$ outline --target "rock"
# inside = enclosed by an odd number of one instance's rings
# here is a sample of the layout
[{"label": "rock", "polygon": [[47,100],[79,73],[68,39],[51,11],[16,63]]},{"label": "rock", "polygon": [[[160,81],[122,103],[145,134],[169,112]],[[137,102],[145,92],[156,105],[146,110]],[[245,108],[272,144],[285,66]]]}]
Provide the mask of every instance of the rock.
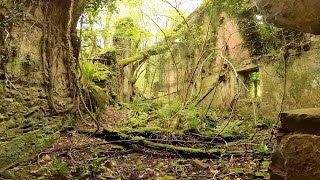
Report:
[{"label": "rock", "polygon": [[310,134],[320,135],[320,108],[311,108],[309,109],[300,109],[288,111],[281,113],[280,117],[281,121],[281,129],[290,132],[297,132],[301,133]]},{"label": "rock", "polygon": [[109,161],[107,161],[104,163],[104,167],[109,168],[107,169],[112,169],[113,165],[114,166],[113,162]]},{"label": "rock", "polygon": [[31,169],[30,172],[31,175],[41,175],[40,170],[38,169]]},{"label": "rock", "polygon": [[51,157],[47,154],[41,157],[43,158],[40,158],[44,161],[51,161]]},{"label": "rock", "polygon": [[272,180],[283,179],[320,179],[320,173],[319,169],[320,165],[320,153],[319,149],[320,145],[320,108],[310,108],[308,109],[300,109],[283,112],[280,116],[281,126],[276,135],[278,144],[272,155],[271,161],[272,161],[269,167],[270,177]]},{"label": "rock", "polygon": [[256,4],[258,9],[266,20],[272,23],[276,26],[289,29],[315,34],[320,34],[320,23],[319,19],[320,15],[320,4],[318,0],[256,0]]},{"label": "rock", "polygon": [[284,137],[281,142],[278,146],[278,151],[273,154],[272,161],[270,165],[270,171],[271,177],[274,177],[274,179],[320,179],[320,173],[319,169],[320,165],[320,152],[317,147],[320,147],[320,136],[313,135],[307,134],[289,134]]},{"label": "rock", "polygon": [[191,161],[191,164],[196,167],[196,168],[200,170],[204,170],[208,168],[209,166],[205,164],[201,161],[197,159],[195,159]]}]

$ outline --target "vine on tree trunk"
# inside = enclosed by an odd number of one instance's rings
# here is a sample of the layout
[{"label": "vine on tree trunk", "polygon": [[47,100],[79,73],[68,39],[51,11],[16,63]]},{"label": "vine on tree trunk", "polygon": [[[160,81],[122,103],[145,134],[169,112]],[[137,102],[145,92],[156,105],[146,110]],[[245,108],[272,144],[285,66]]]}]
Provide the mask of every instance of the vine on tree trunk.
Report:
[{"label": "vine on tree trunk", "polygon": [[73,51],[73,48],[71,38],[72,22],[73,18],[74,6],[74,0],[71,0],[70,5],[69,14],[69,18],[67,26],[66,37],[68,45],[68,56],[67,54],[68,59],[68,63],[70,63],[70,68],[73,84],[74,82],[75,90],[75,97],[77,97],[77,100],[74,99],[74,103],[78,104],[77,105],[73,107],[78,107],[78,111],[80,115],[81,113],[81,111],[79,107],[81,103],[82,103],[86,110],[94,121],[96,125],[96,129],[95,133],[99,131],[100,125],[100,124],[97,119],[96,119],[92,113],[88,108],[85,103],[84,98],[81,92],[80,80],[79,79],[77,75],[77,66]]}]

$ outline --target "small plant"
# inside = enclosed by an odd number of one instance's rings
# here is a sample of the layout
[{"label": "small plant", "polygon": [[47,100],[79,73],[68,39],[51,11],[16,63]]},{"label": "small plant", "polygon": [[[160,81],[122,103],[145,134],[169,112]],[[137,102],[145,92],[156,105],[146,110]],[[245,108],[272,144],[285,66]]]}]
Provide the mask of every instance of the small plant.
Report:
[{"label": "small plant", "polygon": [[89,169],[91,173],[93,176],[99,173],[101,169],[101,164],[103,159],[101,158],[94,158],[91,162],[89,166]]},{"label": "small plant", "polygon": [[86,60],[81,63],[82,78],[81,79],[82,85],[86,88],[88,88],[92,82],[94,75],[95,71],[94,66],[92,62],[93,61]]},{"label": "small plant", "polygon": [[262,142],[258,149],[258,152],[263,155],[267,155],[271,154],[272,150],[263,142]]},{"label": "small plant", "polygon": [[274,124],[274,121],[266,118],[263,118],[259,120],[257,126],[258,124],[258,127],[262,128],[266,128],[270,129],[273,128]]},{"label": "small plant", "polygon": [[198,132],[201,127],[201,122],[200,120],[196,118],[191,118],[193,119],[189,119],[188,122],[188,130],[191,132]]},{"label": "small plant", "polygon": [[54,179],[66,179],[68,174],[68,170],[67,163],[63,162],[56,158],[54,158],[52,164],[49,166],[42,169],[47,173],[47,175],[50,177]]},{"label": "small plant", "polygon": [[231,114],[229,111],[224,111],[223,114],[224,119],[225,118],[229,118]]}]

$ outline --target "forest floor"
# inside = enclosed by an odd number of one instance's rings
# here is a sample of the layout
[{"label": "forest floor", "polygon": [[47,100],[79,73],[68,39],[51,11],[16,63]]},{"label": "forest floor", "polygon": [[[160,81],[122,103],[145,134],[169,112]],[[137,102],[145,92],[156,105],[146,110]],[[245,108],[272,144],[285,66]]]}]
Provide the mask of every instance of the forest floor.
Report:
[{"label": "forest floor", "polygon": [[[150,122],[147,126],[140,127],[131,124],[131,129],[123,128],[128,126],[129,120],[132,115],[132,110],[122,109],[110,108],[102,113],[99,118],[102,125],[102,130],[95,136],[87,130],[92,128],[84,123],[80,123],[74,128],[64,132],[59,140],[48,149],[39,154],[36,159],[31,161],[22,163],[6,172],[5,177],[13,179],[129,179],[153,179],[157,180],[186,179],[204,180],[211,179],[270,179],[267,171],[270,161],[270,155],[272,143],[267,143],[270,136],[270,131],[265,128],[252,128],[245,131],[252,131],[246,136],[237,136],[229,131],[233,136],[230,136],[211,138],[202,134],[193,132],[185,132],[181,135],[179,131],[172,131],[162,127],[155,128],[155,124]],[[227,122],[227,125],[232,126],[232,122]],[[221,126],[225,127],[225,123],[221,123]],[[108,129],[115,129],[111,133]],[[244,124],[237,124],[236,126],[241,126]],[[236,127],[235,131],[240,131]]]}]

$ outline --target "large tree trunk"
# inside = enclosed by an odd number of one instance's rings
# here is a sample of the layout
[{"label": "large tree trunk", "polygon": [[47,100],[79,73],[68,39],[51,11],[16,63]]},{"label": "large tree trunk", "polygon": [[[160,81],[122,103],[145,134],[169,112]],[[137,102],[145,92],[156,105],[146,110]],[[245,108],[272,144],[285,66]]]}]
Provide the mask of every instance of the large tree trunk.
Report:
[{"label": "large tree trunk", "polygon": [[17,1],[7,0],[0,0],[0,138],[0,171],[13,164],[22,160],[29,158],[35,153],[39,152],[40,149],[45,147],[57,137],[57,131],[61,128],[62,118],[52,118],[52,116],[75,108],[77,97],[79,93],[77,75],[77,62],[73,56],[77,57],[78,49],[77,37],[75,33],[76,23],[84,7],[84,0],[41,0],[37,1],[31,0],[21,0]]}]

